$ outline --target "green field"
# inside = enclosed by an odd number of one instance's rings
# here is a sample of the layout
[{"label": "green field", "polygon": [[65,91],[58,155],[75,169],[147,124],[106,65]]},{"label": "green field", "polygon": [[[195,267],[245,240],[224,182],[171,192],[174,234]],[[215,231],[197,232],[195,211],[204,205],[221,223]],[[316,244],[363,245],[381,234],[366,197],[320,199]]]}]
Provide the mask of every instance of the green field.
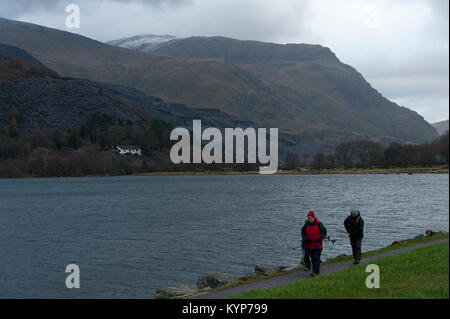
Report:
[{"label": "green field", "polygon": [[370,274],[365,272],[366,265],[362,264],[344,270],[310,279],[292,283],[275,288],[263,290],[254,290],[230,297],[242,299],[361,299],[393,298],[408,299],[412,298],[423,299],[449,298],[449,242],[433,246],[425,247],[393,256],[378,259],[370,262],[379,266],[380,270],[380,289],[370,289],[365,286],[366,277]]}]

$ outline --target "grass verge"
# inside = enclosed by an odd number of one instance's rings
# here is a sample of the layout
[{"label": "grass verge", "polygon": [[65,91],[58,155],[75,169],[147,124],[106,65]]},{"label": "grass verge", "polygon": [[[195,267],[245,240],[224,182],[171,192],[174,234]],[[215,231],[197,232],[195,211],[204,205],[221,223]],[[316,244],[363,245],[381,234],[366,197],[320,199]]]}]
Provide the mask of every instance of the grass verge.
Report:
[{"label": "grass verge", "polygon": [[[405,247],[412,246],[422,243],[430,242],[449,238],[449,233],[445,234],[442,234],[428,237],[418,238],[394,242],[397,244],[392,244],[383,248],[375,250],[364,252],[362,254],[362,258],[365,258],[377,255],[385,252],[394,250]],[[353,257],[349,255],[342,255],[323,262],[322,265],[330,264],[332,263],[352,261]]]},{"label": "grass verge", "polygon": [[427,247],[420,248],[393,256],[381,258],[370,263],[380,266],[380,289],[368,289],[365,285],[366,278],[369,274],[365,272],[366,265],[363,264],[330,274],[324,275],[308,280],[299,281],[275,288],[263,290],[254,290],[229,297],[233,299],[380,299],[424,299],[432,299],[449,298],[449,242]]}]

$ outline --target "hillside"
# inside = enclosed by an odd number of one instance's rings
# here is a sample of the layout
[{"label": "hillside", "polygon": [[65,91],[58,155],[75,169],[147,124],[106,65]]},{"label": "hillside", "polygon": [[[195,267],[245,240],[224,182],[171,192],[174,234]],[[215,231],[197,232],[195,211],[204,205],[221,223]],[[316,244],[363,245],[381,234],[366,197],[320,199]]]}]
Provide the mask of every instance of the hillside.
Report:
[{"label": "hillside", "polygon": [[25,61],[26,61],[43,66],[43,64],[35,58],[26,52],[26,51],[16,47],[7,45],[0,43],[0,54],[7,55],[19,58]]},{"label": "hillside", "polygon": [[438,136],[436,130],[415,112],[390,102],[370,86],[356,70],[341,63],[329,49],[316,45],[284,45],[220,38],[197,38],[179,39],[158,45],[153,54],[111,46],[74,34],[21,22],[0,19],[0,42],[23,48],[43,63],[63,76],[81,78],[135,88],[148,95],[157,96],[169,102],[183,104],[194,108],[217,109],[243,121],[249,121],[260,127],[278,127],[281,132],[288,134],[295,145],[288,151],[309,156],[318,151],[331,152],[337,144],[343,141],[365,138],[387,141],[414,142],[430,141]]},{"label": "hillside", "polygon": [[100,112],[123,122],[140,123],[146,126],[154,118],[162,120],[175,126],[191,127],[194,119],[202,120],[204,125],[221,128],[244,126],[242,127],[254,126],[254,123],[240,120],[218,110],[210,109],[193,109],[180,104],[166,103],[162,99],[146,95],[136,89],[73,78],[60,78],[57,73],[40,65],[7,55],[0,55],[0,85],[0,114],[0,123],[8,124],[9,118],[9,112],[13,107],[24,113],[23,119],[17,126],[22,129],[31,130],[37,122],[42,129],[66,129],[75,128],[83,125],[92,114]]},{"label": "hillside", "polygon": [[445,120],[445,121],[438,122],[433,124],[433,125],[438,132],[440,136],[446,133],[449,129],[449,120]]},{"label": "hillside", "polygon": [[192,58],[220,58],[235,64],[245,69],[272,89],[283,101],[286,114],[295,115],[295,119],[300,118],[311,128],[333,128],[337,130],[344,129],[362,133],[374,137],[389,136],[407,141],[424,142],[436,137],[436,132],[423,118],[416,113],[387,100],[378,92],[353,68],[340,62],[336,56],[329,49],[318,45],[296,44],[283,45],[253,41],[242,41],[221,37],[193,37],[164,43],[153,49],[153,53]]},{"label": "hillside", "polygon": [[32,78],[58,78],[59,76],[57,73],[41,65],[30,62],[17,57],[3,54],[0,54],[0,87],[1,87],[12,81],[19,79]]},{"label": "hillside", "polygon": [[104,82],[136,88],[147,94],[159,97],[167,101],[185,104],[205,108],[218,108],[232,115],[239,115],[239,109],[253,109],[251,121],[262,122],[269,116],[276,117],[275,111],[268,114],[258,109],[267,109],[278,104],[277,100],[266,86],[252,76],[248,72],[222,60],[213,59],[199,60],[169,57],[140,52],[107,45],[88,38],[67,32],[26,23],[8,20],[0,18],[0,42],[22,48],[53,70],[66,77],[83,78],[98,82]]},{"label": "hillside", "polygon": [[[136,89],[82,79],[60,77],[54,72],[40,65],[7,55],[0,55],[1,79],[3,84],[0,88],[0,177],[115,175],[145,173],[156,171],[191,170],[202,167],[175,166],[170,162],[169,152],[171,144],[169,134],[173,127],[180,126],[192,129],[193,120],[201,120],[203,127],[216,127],[222,129],[229,127],[255,127],[254,123],[241,120],[216,109],[199,109],[189,108],[181,104],[168,103],[159,98],[146,95]],[[113,145],[139,145],[142,149],[143,157],[119,157],[109,150]],[[211,169],[222,170],[227,166],[216,165]],[[241,165],[233,168],[249,170],[249,166]],[[280,145],[287,144],[282,135]]]}]

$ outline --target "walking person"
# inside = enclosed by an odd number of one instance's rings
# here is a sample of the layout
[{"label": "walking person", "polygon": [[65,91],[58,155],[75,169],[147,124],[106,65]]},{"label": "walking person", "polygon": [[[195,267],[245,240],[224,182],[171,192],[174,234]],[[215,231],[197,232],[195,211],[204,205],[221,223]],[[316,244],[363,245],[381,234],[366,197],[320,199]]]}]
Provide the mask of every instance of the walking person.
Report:
[{"label": "walking person", "polygon": [[351,209],[350,215],[345,219],[344,224],[345,228],[349,235],[352,248],[352,252],[354,260],[355,265],[359,264],[361,259],[361,252],[362,240],[364,236],[364,221],[361,216],[359,210]]},{"label": "walking person", "polygon": [[319,275],[320,271],[321,254],[323,247],[323,241],[326,237],[327,231],[323,224],[316,217],[314,211],[310,211],[307,215],[307,220],[301,230],[302,236],[302,248],[304,248],[304,255],[305,271],[311,270],[311,263],[312,265],[312,271],[311,276]]}]

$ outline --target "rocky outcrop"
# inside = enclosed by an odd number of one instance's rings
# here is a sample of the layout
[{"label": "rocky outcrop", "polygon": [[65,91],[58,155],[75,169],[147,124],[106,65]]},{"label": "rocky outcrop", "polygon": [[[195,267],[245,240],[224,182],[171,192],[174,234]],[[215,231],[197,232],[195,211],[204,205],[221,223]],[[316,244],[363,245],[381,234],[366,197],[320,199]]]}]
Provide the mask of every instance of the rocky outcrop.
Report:
[{"label": "rocky outcrop", "polygon": [[432,230],[426,230],[425,232],[425,236],[424,234],[420,234],[413,238],[413,239],[409,239],[397,241],[395,241],[390,245],[396,245],[410,241],[414,239],[418,239],[422,239],[426,237],[431,237],[435,236],[448,234],[448,232],[446,231],[438,231],[436,232]]},{"label": "rocky outcrop", "polygon": [[254,269],[255,275],[258,276],[270,276],[281,272],[287,268],[286,266],[280,266],[272,268],[267,268],[260,266],[256,265]]},{"label": "rocky outcrop", "polygon": [[222,274],[210,274],[200,277],[197,281],[197,287],[191,285],[180,283],[176,283],[171,286],[158,289],[155,294],[155,299],[171,299],[180,298],[185,296],[189,296],[193,295],[197,293],[201,290],[216,289],[236,282],[237,278]]},{"label": "rocky outcrop", "polygon": [[195,286],[179,283],[177,283],[173,285],[172,286],[158,289],[155,294],[155,298],[158,299],[168,299],[179,298],[185,296],[194,294],[198,291]]},{"label": "rocky outcrop", "polygon": [[432,230],[428,230],[425,232],[427,237],[431,237],[441,235],[447,234],[449,233],[445,231],[441,231],[435,232]]},{"label": "rocky outcrop", "polygon": [[206,275],[199,278],[197,282],[197,286],[199,289],[203,289],[207,288],[214,289],[220,288],[220,287],[235,283],[237,279],[233,277],[221,274],[209,274],[211,275]]}]

